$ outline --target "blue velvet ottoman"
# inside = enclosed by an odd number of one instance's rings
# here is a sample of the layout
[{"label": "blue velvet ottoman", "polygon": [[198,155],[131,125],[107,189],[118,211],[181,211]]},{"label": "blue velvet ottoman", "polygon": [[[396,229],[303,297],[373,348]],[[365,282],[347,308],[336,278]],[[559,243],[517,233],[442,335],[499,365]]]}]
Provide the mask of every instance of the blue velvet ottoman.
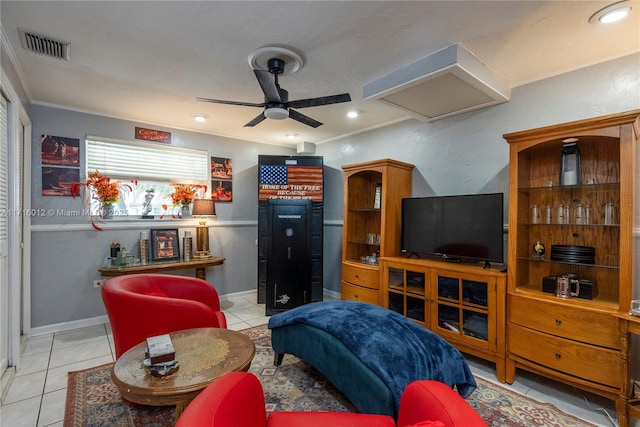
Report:
[{"label": "blue velvet ottoman", "polygon": [[456,389],[465,398],[477,387],[475,381],[466,361],[460,352],[439,336],[399,314],[381,307],[353,301],[325,301],[307,304],[272,316],[268,324],[277,365],[281,364],[284,353],[295,355],[319,371],[349,399],[359,412],[397,416],[401,394],[410,382],[422,379],[432,379],[441,381]]}]

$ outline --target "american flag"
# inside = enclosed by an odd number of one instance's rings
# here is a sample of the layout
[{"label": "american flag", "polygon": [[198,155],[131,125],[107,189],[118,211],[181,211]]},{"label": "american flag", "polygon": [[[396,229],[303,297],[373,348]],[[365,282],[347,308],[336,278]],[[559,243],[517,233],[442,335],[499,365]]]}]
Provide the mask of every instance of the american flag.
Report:
[{"label": "american flag", "polygon": [[264,165],[260,167],[260,176],[259,180],[260,184],[275,185],[284,185],[288,183],[288,166],[274,165]]},{"label": "american flag", "polygon": [[[298,166],[276,165],[261,165],[259,171],[259,182],[260,186],[259,195],[259,200],[266,200],[270,198],[285,198],[285,196],[300,196],[300,193],[287,193],[294,190],[291,186],[305,186],[304,194],[304,198],[310,198],[314,201],[322,201],[323,189],[323,177],[322,166]],[[268,187],[270,186],[278,186],[278,188]]]}]

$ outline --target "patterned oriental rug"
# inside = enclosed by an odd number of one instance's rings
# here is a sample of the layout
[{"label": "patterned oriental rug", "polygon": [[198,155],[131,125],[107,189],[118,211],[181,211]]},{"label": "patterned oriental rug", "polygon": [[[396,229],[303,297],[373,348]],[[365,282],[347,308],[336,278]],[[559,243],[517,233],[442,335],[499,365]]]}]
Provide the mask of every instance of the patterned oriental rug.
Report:
[{"label": "patterned oriental rug", "polygon": [[[256,344],[256,354],[250,369],[261,381],[265,394],[267,412],[278,411],[355,411],[355,409],[338,390],[313,368],[291,355],[286,355],[280,367],[273,366],[273,352],[270,341],[270,332],[265,325],[243,330]],[[79,371],[69,372],[64,422],[64,427],[103,427],[111,426],[152,427],[169,427],[175,425],[173,406],[154,407],[129,404],[123,401],[110,379],[111,363]],[[539,402],[478,377],[476,377],[478,387],[467,400],[490,426],[529,427],[534,426],[573,427],[594,425],[561,411],[552,404]]]}]

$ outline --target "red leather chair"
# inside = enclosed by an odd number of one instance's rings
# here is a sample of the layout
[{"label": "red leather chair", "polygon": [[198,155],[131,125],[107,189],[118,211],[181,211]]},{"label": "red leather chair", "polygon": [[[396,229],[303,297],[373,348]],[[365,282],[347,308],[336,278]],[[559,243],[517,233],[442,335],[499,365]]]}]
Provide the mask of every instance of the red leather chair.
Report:
[{"label": "red leather chair", "polygon": [[120,276],[109,279],[102,285],[101,294],[113,333],[117,358],[130,348],[142,342],[149,337],[191,328],[208,327],[227,328],[226,318],[220,307],[218,293],[211,284],[203,280],[191,277],[161,274],[134,274]]},{"label": "red leather chair", "polygon": [[[231,372],[220,377],[199,394],[187,407],[178,419],[176,427],[352,427],[396,427],[394,419],[386,415],[334,412],[272,412],[267,418],[263,390],[257,377],[251,373],[241,372]],[[397,427],[486,427],[487,425],[466,401],[456,392],[445,384],[430,380],[412,382],[402,394]]]}]

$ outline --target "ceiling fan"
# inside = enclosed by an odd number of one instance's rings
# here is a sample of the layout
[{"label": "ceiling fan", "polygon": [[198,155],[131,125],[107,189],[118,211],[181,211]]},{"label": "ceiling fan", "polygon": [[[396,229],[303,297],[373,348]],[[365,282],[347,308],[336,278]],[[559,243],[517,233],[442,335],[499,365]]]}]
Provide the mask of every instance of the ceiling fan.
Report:
[{"label": "ceiling fan", "polygon": [[278,82],[278,75],[283,73],[285,69],[285,61],[280,58],[270,58],[267,62],[268,71],[260,69],[253,69],[254,73],[262,89],[265,99],[265,103],[253,103],[233,101],[196,97],[197,101],[234,105],[264,108],[264,111],[249,122],[243,126],[248,127],[252,127],[258,124],[267,118],[278,120],[284,119],[288,117],[311,127],[316,128],[324,123],[322,123],[296,111],[292,108],[303,108],[348,102],[352,101],[348,93],[329,96],[289,101],[288,98],[288,91],[281,88]]}]

